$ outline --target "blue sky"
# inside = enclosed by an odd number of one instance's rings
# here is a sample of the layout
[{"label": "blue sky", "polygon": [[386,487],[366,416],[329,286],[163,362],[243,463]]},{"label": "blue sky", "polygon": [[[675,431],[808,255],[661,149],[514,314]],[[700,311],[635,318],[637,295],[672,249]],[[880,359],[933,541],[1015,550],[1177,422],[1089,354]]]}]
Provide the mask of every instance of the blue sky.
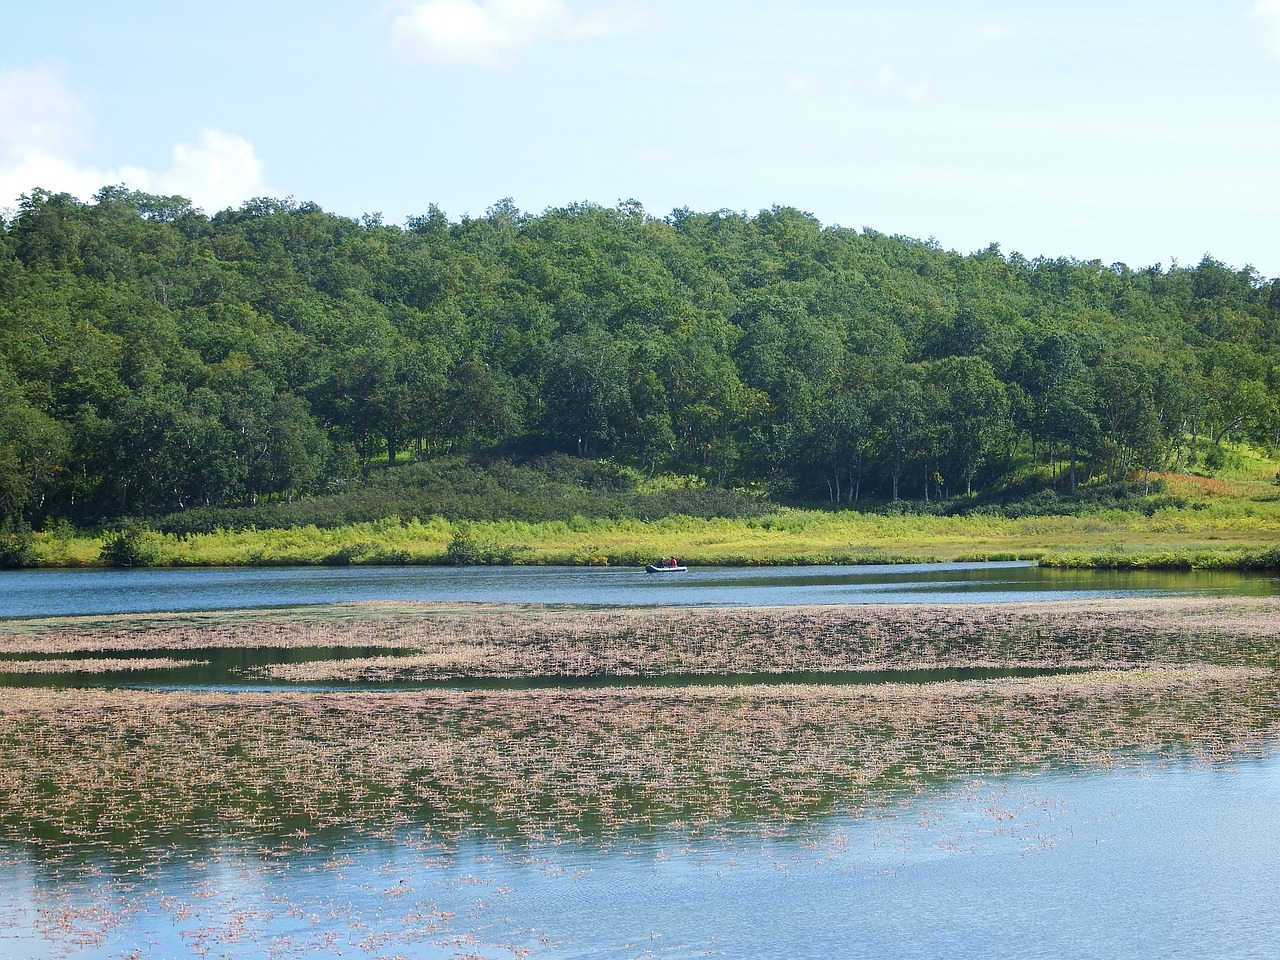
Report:
[{"label": "blue sky", "polygon": [[1131,266],[1198,262],[1202,255],[1280,275],[1280,0],[1117,0],[1035,4],[1010,0],[868,2],[704,0],[274,0],[173,3],[0,0],[0,209],[37,186],[87,197],[107,182],[189,197],[210,212],[259,196],[292,197],[350,217],[377,212],[396,224],[436,203],[454,220],[509,197],[530,213],[582,200],[609,205],[632,197],[659,218],[675,209],[756,211],[777,204],[800,207],[823,222],[924,238],[966,253],[997,242],[1005,252],[1126,262]]}]

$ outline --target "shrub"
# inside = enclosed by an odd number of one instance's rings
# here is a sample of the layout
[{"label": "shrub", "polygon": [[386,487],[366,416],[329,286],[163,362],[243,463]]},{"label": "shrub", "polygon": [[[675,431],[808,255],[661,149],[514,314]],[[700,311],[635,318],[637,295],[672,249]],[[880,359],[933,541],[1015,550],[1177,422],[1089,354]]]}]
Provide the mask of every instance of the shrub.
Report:
[{"label": "shrub", "polygon": [[151,566],[157,562],[159,555],[155,546],[151,541],[151,533],[143,524],[130,523],[117,530],[104,534],[100,557],[107,566],[128,568]]},{"label": "shrub", "polygon": [[35,566],[36,556],[33,541],[33,536],[30,526],[24,522],[8,518],[0,526],[0,568],[12,569]]},{"label": "shrub", "polygon": [[501,547],[491,541],[483,541],[473,537],[469,529],[461,528],[453,533],[445,554],[446,563],[453,565],[507,565],[513,562],[513,552],[508,548]]}]

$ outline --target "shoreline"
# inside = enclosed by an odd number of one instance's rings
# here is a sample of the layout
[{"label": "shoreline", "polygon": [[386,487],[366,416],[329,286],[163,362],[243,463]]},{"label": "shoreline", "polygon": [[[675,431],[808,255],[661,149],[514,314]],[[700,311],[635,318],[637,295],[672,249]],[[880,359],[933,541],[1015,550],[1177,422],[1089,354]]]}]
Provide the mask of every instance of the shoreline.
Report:
[{"label": "shoreline", "polygon": [[449,520],[435,515],[424,519],[393,517],[320,527],[217,529],[207,532],[163,533],[140,526],[127,533],[38,532],[31,534],[25,564],[48,569],[108,566],[103,551],[111,542],[110,558],[124,567],[331,566],[536,566],[549,565],[638,567],[673,554],[696,566],[780,566],[893,564],[927,562],[1026,560],[1055,566],[1106,569],[1280,569],[1280,503],[1269,492],[1247,499],[1207,500],[1145,513],[1115,509],[1080,515],[993,516],[831,512],[782,507],[762,517],[704,518],[676,515],[646,521],[577,516],[558,520]]},{"label": "shoreline", "polygon": [[[922,553],[852,552],[809,553],[763,558],[736,555],[710,556],[677,548],[669,552],[682,557],[691,568],[720,567],[737,569],[833,566],[903,566],[954,563],[1028,563],[1056,569],[1174,572],[1235,572],[1280,570],[1280,546],[1268,544],[1243,544],[1222,548],[1169,549],[1130,552],[1112,547],[1092,550],[1085,546],[1063,550],[948,550]],[[19,567],[0,567],[0,572],[102,570],[182,570],[424,567],[429,568],[546,567],[643,569],[654,560],[603,556],[558,555],[481,563],[455,563],[442,556],[408,557],[372,546],[366,555],[308,558],[246,556],[229,560],[194,557],[168,557],[129,565],[111,564],[99,558],[62,558],[62,562],[39,560]]]}]

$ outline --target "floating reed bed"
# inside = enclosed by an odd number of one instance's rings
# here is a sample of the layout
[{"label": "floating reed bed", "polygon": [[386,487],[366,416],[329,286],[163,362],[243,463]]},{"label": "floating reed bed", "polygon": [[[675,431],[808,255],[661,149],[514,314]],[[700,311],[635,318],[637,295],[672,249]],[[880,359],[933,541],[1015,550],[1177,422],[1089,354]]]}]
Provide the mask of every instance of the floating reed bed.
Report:
[{"label": "floating reed bed", "polygon": [[1039,604],[833,606],[754,608],[585,608],[524,606],[348,604],[333,607],[209,614],[133,616],[12,621],[0,625],[0,655],[130,651],[176,651],[213,648],[383,648],[412,654],[281,665],[266,670],[272,678],[298,680],[377,680],[422,678],[775,673],[927,668],[943,666],[1114,667],[1194,663],[1280,667],[1280,598],[1158,598]]},{"label": "floating reed bed", "polygon": [[1273,749],[1280,729],[1277,675],[1261,668],[1188,666],[1029,679],[863,687],[766,685],[731,688],[616,688],[592,691],[411,692],[386,694],[158,692],[12,689],[0,703],[0,841],[21,841],[53,859],[90,855],[104,846],[163,851],[240,841],[256,845],[306,845],[319,835],[416,836],[442,841],[469,832],[519,839],[578,836],[616,838],[674,826],[689,831],[769,828],[817,816],[860,813],[949,781],[1066,764],[1088,767],[1188,757],[1212,761]]},{"label": "floating reed bed", "polygon": [[139,658],[121,657],[103,658],[11,660],[0,660],[0,674],[27,675],[62,674],[94,674],[121,671],[146,671],[178,669],[209,664],[207,660],[183,660],[166,657]]},{"label": "floating reed bed", "polygon": [[0,842],[21,841],[51,858],[90,856],[105,845],[158,851],[235,842],[305,846],[320,834],[451,837],[473,831],[525,839],[583,835],[608,839],[658,829],[709,831],[776,826],[828,814],[856,814],[941,783],[1063,764],[1087,767],[1188,757],[1211,761],[1272,750],[1280,740],[1280,602],[1272,599],[1181,598],[1042,604],[684,609],[362,604],[300,610],[16,621],[0,624],[0,656],[95,654],[115,668],[135,651],[162,652],[228,647],[395,648],[410,654],[271,667],[274,678],[327,679],[780,673],[969,666],[1087,667],[1090,672],[1034,678],[924,684],[691,686],[479,691],[230,692],[6,688],[0,698]]}]

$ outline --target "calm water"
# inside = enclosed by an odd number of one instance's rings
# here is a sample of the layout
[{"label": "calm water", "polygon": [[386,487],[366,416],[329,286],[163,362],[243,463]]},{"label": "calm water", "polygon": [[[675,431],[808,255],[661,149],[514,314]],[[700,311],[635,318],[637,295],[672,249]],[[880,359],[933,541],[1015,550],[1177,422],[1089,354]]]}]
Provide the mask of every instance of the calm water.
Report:
[{"label": "calm water", "polygon": [[1272,595],[1280,592],[1280,581],[1272,574],[1172,572],[1063,571],[1025,563],[950,563],[944,564],[762,568],[694,568],[680,574],[650,574],[631,568],[527,567],[444,568],[440,567],[274,568],[17,571],[0,572],[0,618],[158,611],[208,610],[374,600],[605,604],[740,605],[1020,601],[1185,593]]},{"label": "calm water", "polygon": [[[548,830],[527,844],[465,834],[461,842],[439,847],[427,823],[403,823],[378,843],[327,836],[282,852],[266,834],[261,842],[189,843],[177,837],[129,851],[87,836],[83,841],[28,837],[11,818],[0,851],[0,960],[213,957],[288,960],[293,957],[625,959],[639,957],[858,958],[1271,958],[1280,935],[1280,755],[1275,746],[1265,759],[1085,773],[1065,770],[936,786],[862,817],[822,817],[775,830],[743,822],[701,834],[675,823],[643,836],[586,840]],[[686,574],[651,576],[637,570],[568,568],[363,568],[8,572],[0,574],[0,617],[278,606],[360,600],[421,600],[710,605],[1044,600],[1179,593],[1272,595],[1278,584],[1271,576],[1056,571],[1025,564],[939,564],[904,567],[694,568]],[[333,650],[180,653],[211,662],[189,676],[167,671],[129,678],[146,686],[252,684],[251,668],[283,659],[326,658]]]},{"label": "calm water", "polygon": [[0,957],[153,958],[196,956],[266,958],[358,956],[432,958],[528,956],[547,959],[648,957],[853,958],[1270,958],[1280,934],[1280,758],[1213,767],[1172,767],[1154,772],[1064,773],[985,781],[869,817],[810,823],[770,838],[738,836],[693,842],[681,833],[605,846],[577,841],[516,848],[476,838],[446,850],[412,842],[325,849],[278,858],[235,848],[143,868],[107,863],[59,871],[12,850],[0,873]]},{"label": "calm water", "polygon": [[97,661],[104,657],[103,651],[52,654],[0,653],[0,687],[111,688],[261,692],[305,689],[318,691],[479,690],[596,689],[625,686],[638,687],[738,686],[756,684],[835,684],[932,683],[954,681],[1034,677],[1084,672],[1073,668],[1026,668],[958,667],[923,669],[721,674],[687,674],[669,673],[653,676],[621,676],[617,675],[505,677],[457,677],[442,679],[269,682],[263,678],[263,668],[275,665],[358,658],[413,655],[415,650],[383,647],[297,648],[248,647],[242,648],[195,648],[180,650],[111,650],[110,659],[149,660],[174,658],[178,664],[137,669],[105,670],[95,663],[88,671],[67,670],[51,673],[9,672],[13,661]]}]

